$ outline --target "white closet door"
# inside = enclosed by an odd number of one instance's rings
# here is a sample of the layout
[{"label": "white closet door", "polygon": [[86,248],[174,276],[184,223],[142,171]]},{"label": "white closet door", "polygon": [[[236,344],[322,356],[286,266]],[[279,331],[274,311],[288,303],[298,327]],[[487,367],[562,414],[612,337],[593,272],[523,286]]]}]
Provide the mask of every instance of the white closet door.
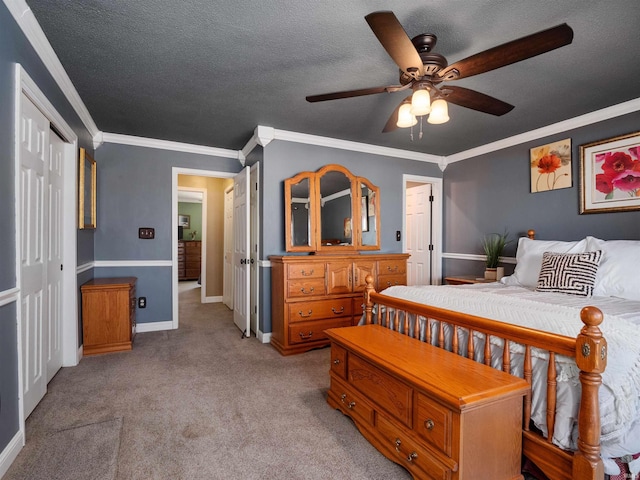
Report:
[{"label": "white closet door", "polygon": [[233,263],[234,279],[234,322],[243,333],[243,335],[250,336],[250,271],[249,267],[250,263],[250,217],[249,212],[250,204],[249,199],[250,171],[249,167],[245,167],[234,179],[234,210],[233,217],[234,233],[233,237],[234,247]]},{"label": "white closet door", "polygon": [[45,356],[48,335],[45,310],[48,306],[48,298],[46,286],[48,244],[47,240],[48,222],[48,212],[45,208],[45,198],[48,189],[49,133],[49,122],[24,94],[21,96],[19,189],[20,193],[19,219],[20,255],[20,282],[21,302],[20,306],[23,391],[24,418],[27,418],[45,394],[47,382]]},{"label": "white closet door", "polygon": [[424,184],[406,189],[406,224],[407,228],[406,245],[406,252],[411,255],[407,261],[407,285],[422,285],[430,283],[431,260],[431,253],[429,249],[431,234],[431,205],[429,200],[432,192],[432,184]]}]

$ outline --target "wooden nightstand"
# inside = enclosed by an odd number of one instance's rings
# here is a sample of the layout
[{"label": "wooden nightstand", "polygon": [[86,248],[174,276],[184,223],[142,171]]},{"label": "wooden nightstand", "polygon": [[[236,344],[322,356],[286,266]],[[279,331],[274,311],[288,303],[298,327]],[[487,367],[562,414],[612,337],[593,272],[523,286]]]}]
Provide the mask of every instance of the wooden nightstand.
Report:
[{"label": "wooden nightstand", "polygon": [[494,280],[488,280],[481,277],[476,276],[472,275],[462,275],[458,276],[453,276],[445,277],[445,282],[450,285],[458,285],[480,283],[491,283],[496,281]]}]

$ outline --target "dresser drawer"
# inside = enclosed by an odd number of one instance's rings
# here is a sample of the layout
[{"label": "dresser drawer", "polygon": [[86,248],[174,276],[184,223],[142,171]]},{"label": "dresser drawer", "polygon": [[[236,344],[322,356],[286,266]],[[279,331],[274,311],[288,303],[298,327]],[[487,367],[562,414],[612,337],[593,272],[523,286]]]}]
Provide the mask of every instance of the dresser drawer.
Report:
[{"label": "dresser drawer", "polygon": [[374,422],[374,409],[372,405],[366,401],[364,397],[358,392],[346,384],[333,376],[331,377],[330,394],[334,396],[336,401],[343,412],[357,420],[363,421],[368,424],[373,426]]},{"label": "dresser drawer", "polygon": [[391,275],[382,275],[378,276],[377,286],[377,290],[381,291],[389,287],[397,285],[406,285],[406,274],[395,274]]},{"label": "dresser drawer", "polygon": [[449,480],[451,477],[451,470],[436,459],[424,448],[417,443],[405,430],[388,419],[384,415],[376,414],[376,427],[381,436],[383,446],[394,456],[400,464],[411,470],[418,469],[427,474],[425,475],[416,475],[416,478],[427,478],[437,480]]},{"label": "dresser drawer", "polygon": [[351,318],[338,318],[340,319],[335,319],[307,322],[297,322],[289,325],[289,343],[295,344],[316,342],[320,340],[327,340],[328,338],[325,333],[325,330],[332,328],[351,326]]},{"label": "dresser drawer", "polygon": [[325,263],[301,263],[299,264],[291,264],[287,266],[288,270],[288,278],[291,279],[322,278],[324,278],[325,274]]},{"label": "dresser drawer", "polygon": [[302,302],[292,303],[288,305],[289,321],[291,322],[317,320],[326,318],[352,317],[352,298],[342,298],[344,299],[322,300],[307,302]]},{"label": "dresser drawer", "polygon": [[347,354],[346,350],[342,347],[336,344],[332,344],[331,349],[331,358],[330,371],[334,373],[343,379],[346,379]]},{"label": "dresser drawer", "polygon": [[452,418],[452,412],[442,405],[421,394],[417,394],[417,404],[414,430],[418,433],[419,437],[425,440],[443,452],[448,456],[451,456]]},{"label": "dresser drawer", "polygon": [[406,274],[406,261],[402,260],[379,260],[378,263],[378,275],[385,275]]},{"label": "dresser drawer", "polygon": [[412,421],[412,399],[413,391],[411,387],[373,366],[356,355],[349,355],[348,366],[348,377],[349,383],[362,392],[366,392],[368,398],[374,403],[385,409],[388,413],[409,427],[411,427]]},{"label": "dresser drawer", "polygon": [[320,278],[314,278],[291,280],[286,285],[288,297],[308,297],[321,295],[325,295],[325,282],[324,277]]}]

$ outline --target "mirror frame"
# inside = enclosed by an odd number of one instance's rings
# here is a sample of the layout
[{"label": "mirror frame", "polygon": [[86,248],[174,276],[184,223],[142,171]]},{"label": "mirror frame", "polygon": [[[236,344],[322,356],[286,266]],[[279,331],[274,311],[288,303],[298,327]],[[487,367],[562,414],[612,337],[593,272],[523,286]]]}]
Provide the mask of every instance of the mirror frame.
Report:
[{"label": "mirror frame", "polygon": [[[284,181],[285,225],[285,251],[290,252],[305,252],[326,254],[352,252],[360,250],[380,250],[380,192],[378,187],[374,185],[366,178],[354,176],[347,168],[337,164],[327,164],[315,172],[302,172]],[[342,172],[350,181],[351,201],[351,213],[352,243],[348,245],[322,245],[321,230],[321,203],[320,180],[324,174],[332,171]],[[310,236],[309,245],[293,245],[292,230],[292,211],[291,192],[292,186],[307,178],[309,179],[310,204],[309,208]],[[374,210],[374,215],[368,215],[368,220],[374,219],[369,228],[375,229],[375,245],[362,245],[362,203],[363,199],[362,192],[362,185],[366,185],[375,195]]]},{"label": "mirror frame", "polygon": [[[380,229],[380,191],[378,187],[374,185],[367,179],[362,177],[358,177],[356,188],[356,202],[359,207],[358,217],[360,221],[356,222],[358,231],[358,242],[357,246],[359,250],[380,250],[380,240],[381,236]],[[367,245],[363,245],[363,224],[365,219],[364,215],[367,215],[366,220],[370,232],[372,228],[375,233],[375,244]],[[362,195],[362,185],[365,185],[371,193],[365,199]],[[370,209],[373,208],[373,215]],[[370,221],[373,216],[373,222]],[[363,201],[367,202],[366,206]]]},{"label": "mirror frame", "polygon": [[[314,172],[302,172],[292,177],[285,180],[285,192],[284,196],[285,210],[285,239],[286,251],[291,252],[308,252],[315,251],[316,223],[316,215],[314,209],[316,195],[315,191],[316,187],[316,176]],[[292,204],[291,199],[292,193],[292,186],[296,185],[305,179],[309,179],[309,206],[308,210],[309,218],[309,245],[293,245],[292,220]]]},{"label": "mirror frame", "polygon": [[[97,176],[97,167],[96,162],[87,152],[84,148],[80,148],[79,169],[78,206],[78,229],[96,229],[96,219],[97,215],[96,200]],[[85,173],[88,169],[90,172],[90,177],[88,180]],[[85,218],[89,218],[89,223],[85,223]]]}]

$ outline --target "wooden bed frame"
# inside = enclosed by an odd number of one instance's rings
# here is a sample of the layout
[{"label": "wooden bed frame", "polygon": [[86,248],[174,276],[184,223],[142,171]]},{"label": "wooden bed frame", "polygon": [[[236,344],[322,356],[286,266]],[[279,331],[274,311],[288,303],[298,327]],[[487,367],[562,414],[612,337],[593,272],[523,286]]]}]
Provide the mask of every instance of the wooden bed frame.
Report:
[{"label": "wooden bed frame", "polygon": [[[549,367],[547,371],[547,422],[549,433],[546,438],[530,428],[531,402],[530,394],[524,399],[523,430],[523,455],[530,460],[551,480],[604,480],[604,467],[600,455],[600,421],[598,391],[602,382],[601,375],[606,366],[607,352],[607,343],[598,326],[603,320],[603,313],[596,307],[583,307],[580,316],[584,325],[577,337],[573,338],[518,326],[386,296],[375,292],[372,276],[367,276],[364,294],[366,324],[372,324],[374,305],[383,315],[383,321],[390,329],[419,335],[419,320],[427,322],[426,341],[444,349],[444,323],[449,324],[453,330],[452,350],[458,354],[474,359],[474,344],[469,342],[465,353],[458,351],[457,333],[460,328],[480,335],[502,338],[506,347],[511,341],[524,346],[524,379],[532,385],[532,370],[531,347],[549,352]],[[577,451],[571,452],[563,450],[551,443],[555,419],[556,395],[556,354],[574,358],[580,371],[579,376],[582,388],[579,413]],[[509,348],[503,348],[502,370],[511,373],[511,362]],[[485,363],[491,363],[491,342],[485,341],[484,353]],[[432,324],[439,322],[436,338],[432,338]]]}]

